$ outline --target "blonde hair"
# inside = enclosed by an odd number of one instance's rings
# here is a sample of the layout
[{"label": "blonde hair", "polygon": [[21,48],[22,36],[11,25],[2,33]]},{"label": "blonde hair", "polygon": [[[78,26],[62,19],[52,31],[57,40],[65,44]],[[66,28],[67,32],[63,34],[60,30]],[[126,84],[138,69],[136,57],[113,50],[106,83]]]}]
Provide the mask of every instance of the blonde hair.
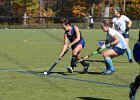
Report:
[{"label": "blonde hair", "polygon": [[102,25],[110,27],[112,27],[112,21],[108,19],[104,19],[103,21],[102,19]]}]

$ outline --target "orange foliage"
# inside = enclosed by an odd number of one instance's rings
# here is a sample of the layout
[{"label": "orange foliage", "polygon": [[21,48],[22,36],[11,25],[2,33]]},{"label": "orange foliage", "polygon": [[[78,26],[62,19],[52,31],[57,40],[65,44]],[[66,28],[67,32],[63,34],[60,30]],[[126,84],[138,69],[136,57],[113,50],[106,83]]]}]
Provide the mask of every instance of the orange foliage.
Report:
[{"label": "orange foliage", "polygon": [[86,16],[87,15],[87,11],[88,9],[87,4],[84,2],[80,2],[80,0],[77,2],[76,1],[72,9],[73,16],[78,17]]}]

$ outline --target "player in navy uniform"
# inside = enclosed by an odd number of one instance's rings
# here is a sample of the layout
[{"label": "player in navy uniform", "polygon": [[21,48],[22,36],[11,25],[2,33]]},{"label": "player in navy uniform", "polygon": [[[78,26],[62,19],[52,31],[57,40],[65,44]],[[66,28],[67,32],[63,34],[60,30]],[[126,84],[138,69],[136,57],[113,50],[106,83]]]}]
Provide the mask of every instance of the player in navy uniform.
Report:
[{"label": "player in navy uniform", "polygon": [[[78,27],[76,26],[71,26],[69,21],[67,20],[63,20],[62,24],[62,28],[65,30],[64,37],[64,44],[62,52],[60,56],[62,55],[67,48],[71,48],[72,50],[71,67],[70,65],[67,69],[69,73],[73,73],[73,70],[75,66],[75,63],[76,61],[81,59],[80,54],[82,49],[84,48],[85,42],[82,36],[81,37],[81,33]],[[80,63],[84,66],[83,73],[87,73],[89,65],[88,63],[85,63],[85,61],[83,61]]]},{"label": "player in navy uniform", "polygon": [[[135,96],[137,91],[140,86],[140,74],[135,78],[135,82],[130,84],[130,90],[129,94],[130,100],[135,100]],[[134,45],[133,52],[134,59],[140,66],[140,29],[139,31],[139,37],[138,42]]]}]

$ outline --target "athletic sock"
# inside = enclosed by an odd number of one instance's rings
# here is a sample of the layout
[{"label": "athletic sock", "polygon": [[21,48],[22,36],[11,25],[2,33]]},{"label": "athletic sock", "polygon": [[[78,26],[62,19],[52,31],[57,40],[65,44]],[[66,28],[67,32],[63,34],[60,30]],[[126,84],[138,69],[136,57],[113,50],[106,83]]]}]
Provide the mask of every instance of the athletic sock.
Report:
[{"label": "athletic sock", "polygon": [[107,69],[111,69],[110,70],[114,71],[114,67],[112,61],[112,59],[110,57],[106,57],[105,59],[107,63],[106,66],[107,64]]},{"label": "athletic sock", "polygon": [[84,60],[81,62],[80,62],[85,68],[87,66],[87,62],[86,64]]},{"label": "athletic sock", "polygon": [[132,50],[128,49],[127,48],[126,53],[128,57],[128,60],[132,59],[131,55],[131,51]]},{"label": "athletic sock", "polygon": [[138,75],[135,79],[134,86],[135,84],[136,88],[139,88],[140,86],[140,75]]},{"label": "athletic sock", "polygon": [[71,67],[74,68],[75,66],[76,60],[77,62],[77,56],[75,55],[73,55],[71,59]]}]

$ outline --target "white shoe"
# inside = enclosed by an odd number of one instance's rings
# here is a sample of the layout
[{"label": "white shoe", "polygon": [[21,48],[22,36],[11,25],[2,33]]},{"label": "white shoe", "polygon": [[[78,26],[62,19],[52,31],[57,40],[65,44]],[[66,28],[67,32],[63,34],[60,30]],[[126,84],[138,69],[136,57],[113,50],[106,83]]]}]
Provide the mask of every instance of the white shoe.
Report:
[{"label": "white shoe", "polygon": [[67,69],[69,73],[73,73],[73,71],[72,67],[68,66]]}]

